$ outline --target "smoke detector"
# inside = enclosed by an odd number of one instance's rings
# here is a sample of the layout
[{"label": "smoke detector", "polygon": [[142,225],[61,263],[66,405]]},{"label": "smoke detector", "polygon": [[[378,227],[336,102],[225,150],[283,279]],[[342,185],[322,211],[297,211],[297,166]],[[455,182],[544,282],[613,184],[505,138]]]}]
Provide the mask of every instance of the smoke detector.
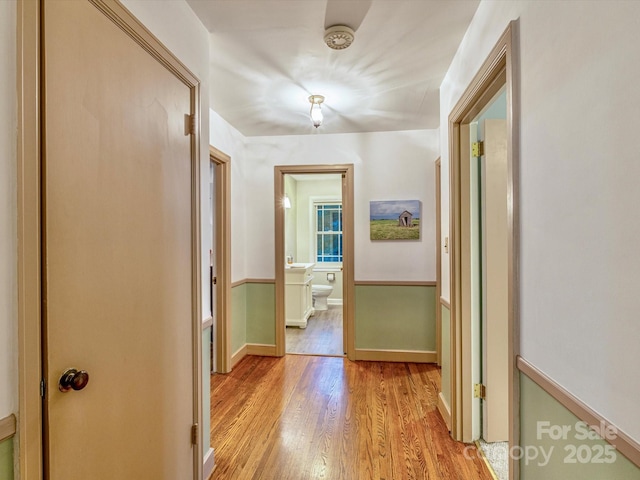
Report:
[{"label": "smoke detector", "polygon": [[355,31],[348,27],[341,25],[337,25],[329,28],[325,31],[324,42],[331,48],[335,50],[340,50],[345,49],[351,45],[354,40]]}]

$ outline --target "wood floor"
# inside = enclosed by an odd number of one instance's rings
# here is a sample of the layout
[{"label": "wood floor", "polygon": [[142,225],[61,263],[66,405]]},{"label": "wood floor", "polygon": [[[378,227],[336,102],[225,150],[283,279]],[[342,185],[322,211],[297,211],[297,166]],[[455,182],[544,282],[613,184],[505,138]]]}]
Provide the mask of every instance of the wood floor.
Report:
[{"label": "wood floor", "polygon": [[286,327],[286,349],[287,353],[344,356],[343,338],[342,305],[329,305],[329,309],[325,311],[316,311],[314,315],[309,318],[307,324],[307,328],[303,329],[296,327]]},{"label": "wood floor", "polygon": [[354,362],[338,357],[288,355],[281,358],[248,356],[239,363],[230,374],[211,376],[211,437],[217,465],[211,479],[258,479],[403,480],[407,479],[488,480],[493,478],[475,450],[464,456],[465,445],[452,441],[436,407],[440,373],[434,365],[403,363]]}]

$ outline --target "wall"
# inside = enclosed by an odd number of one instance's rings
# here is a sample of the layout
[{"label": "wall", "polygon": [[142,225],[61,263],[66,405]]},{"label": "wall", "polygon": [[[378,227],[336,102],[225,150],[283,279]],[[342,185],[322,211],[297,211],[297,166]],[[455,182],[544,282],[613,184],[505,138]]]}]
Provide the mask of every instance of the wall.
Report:
[{"label": "wall", "polygon": [[[0,2],[0,420],[13,413],[17,414],[18,404],[17,379],[17,204],[16,190],[17,186],[16,167],[17,156],[16,51],[16,3],[12,1]],[[0,443],[0,478],[13,478],[13,441],[9,439]]]},{"label": "wall", "polygon": [[[638,364],[638,352],[640,297],[637,292],[640,257],[630,249],[640,243],[640,215],[629,215],[629,208],[640,203],[640,191],[635,184],[640,172],[636,146],[630,141],[637,133],[636,112],[640,97],[635,79],[640,75],[640,50],[635,23],[640,16],[640,3],[631,1],[603,2],[486,2],[482,2],[441,86],[442,206],[443,236],[448,235],[449,203],[449,162],[447,117],[510,20],[519,19],[520,135],[520,291],[521,353],[528,361],[638,441],[640,437],[640,422],[636,399],[640,397],[640,382],[629,380],[629,367]],[[449,300],[449,270],[443,269],[443,297]],[[443,254],[443,265],[448,265],[448,255]]]},{"label": "wall", "polygon": [[14,467],[13,456],[13,439],[8,439],[0,442],[0,479],[5,480],[9,480],[14,478],[14,472],[13,465]]},{"label": "wall", "polygon": [[357,285],[355,295],[355,321],[356,349],[373,350],[389,350],[434,352],[436,347],[435,328],[435,286],[400,286],[378,285]]},{"label": "wall", "polygon": [[301,180],[296,183],[297,215],[297,246],[296,261],[307,263],[316,262],[315,239],[315,218],[313,210],[313,201],[319,197],[324,197],[321,199],[341,200],[342,188],[341,176],[332,176],[333,180]]},{"label": "wall", "polygon": [[[640,480],[640,469],[619,453],[612,450],[602,438],[594,434],[589,438],[584,438],[584,428],[577,424],[580,420],[524,374],[520,374],[521,394],[521,445],[529,452],[520,461],[523,480],[574,479],[585,479],[600,480],[611,479]],[[564,429],[563,434],[553,430],[558,428]]]},{"label": "wall", "polygon": [[245,214],[246,204],[245,171],[247,161],[246,156],[245,137],[215,112],[209,109],[210,122],[209,141],[211,145],[231,157],[231,214],[232,218],[231,239],[231,270],[232,282],[237,282],[247,278],[246,265],[246,218]]},{"label": "wall", "polygon": [[[247,264],[248,276],[256,278],[274,278],[274,246],[274,225],[273,178],[275,165],[319,164],[354,164],[355,226],[355,280],[435,280],[435,226],[433,221],[435,172],[434,163],[439,151],[438,130],[353,134],[320,134],[299,136],[247,137],[247,150],[252,168],[247,170],[245,187],[247,194]],[[420,241],[390,242],[372,242],[369,238],[369,200],[397,200],[416,199],[422,202],[423,221]]]},{"label": "wall", "polygon": [[284,190],[285,194],[289,199],[292,207],[285,209],[285,258],[288,256],[292,256],[294,262],[298,261],[298,242],[297,225],[298,209],[299,203],[297,197],[297,183],[291,175],[286,175],[284,179]]}]

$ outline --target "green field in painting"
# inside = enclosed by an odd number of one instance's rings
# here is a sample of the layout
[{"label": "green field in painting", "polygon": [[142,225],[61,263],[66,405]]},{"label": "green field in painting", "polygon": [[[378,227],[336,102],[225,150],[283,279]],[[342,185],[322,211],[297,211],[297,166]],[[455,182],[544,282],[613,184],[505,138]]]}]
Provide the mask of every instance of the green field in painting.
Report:
[{"label": "green field in painting", "polygon": [[413,227],[402,227],[398,226],[398,220],[370,220],[370,236],[371,240],[418,240],[420,231],[419,226],[419,219],[413,219]]}]

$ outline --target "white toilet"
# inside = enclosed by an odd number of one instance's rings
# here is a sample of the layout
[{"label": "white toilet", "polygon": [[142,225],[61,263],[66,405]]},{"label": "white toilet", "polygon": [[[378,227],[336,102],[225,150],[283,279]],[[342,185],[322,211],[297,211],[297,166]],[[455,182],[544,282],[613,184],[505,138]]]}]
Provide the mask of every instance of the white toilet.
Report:
[{"label": "white toilet", "polygon": [[333,286],[319,285],[312,284],[312,291],[313,305],[315,310],[320,311],[324,311],[328,310],[328,306],[327,301],[329,296],[332,292]]}]

